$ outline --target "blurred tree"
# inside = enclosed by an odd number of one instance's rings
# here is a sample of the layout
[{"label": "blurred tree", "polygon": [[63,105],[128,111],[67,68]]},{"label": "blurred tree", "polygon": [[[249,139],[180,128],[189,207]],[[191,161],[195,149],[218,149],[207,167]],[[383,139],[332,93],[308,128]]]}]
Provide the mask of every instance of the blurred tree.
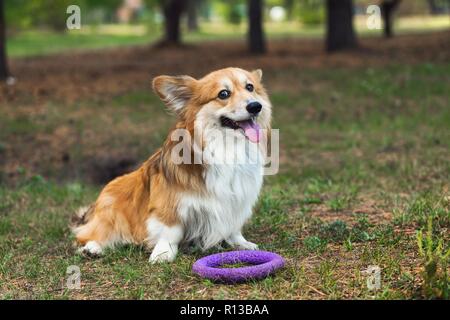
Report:
[{"label": "blurred tree", "polygon": [[326,47],[328,52],[331,52],[345,49],[349,49],[357,47],[357,43],[355,33],[353,26],[353,0],[326,0],[327,22]]},{"label": "blurred tree", "polygon": [[4,1],[0,0],[0,81],[4,81],[8,78],[9,74],[7,63],[6,50],[6,24],[4,10]]},{"label": "blurred tree", "polygon": [[392,32],[392,16],[394,12],[398,6],[400,4],[401,0],[383,0],[381,4],[381,11],[383,20],[384,30],[384,35],[387,39],[388,38],[392,37],[393,33]]},{"label": "blurred tree", "polygon": [[187,9],[187,23],[188,31],[198,31],[199,28],[198,23],[198,12],[200,4],[200,0],[188,0]]},{"label": "blurred tree", "polygon": [[160,15],[162,7],[162,1],[160,0],[144,0],[145,9],[144,9],[142,14],[141,17],[141,22],[147,24],[148,29],[151,33],[163,26],[159,24],[161,16]]},{"label": "blurred tree", "polygon": [[286,19],[290,21],[293,17],[294,5],[294,0],[283,0],[283,5],[286,11]]},{"label": "blurred tree", "polygon": [[78,5],[81,9],[81,13],[82,23],[93,23],[89,18],[93,12],[98,11],[104,12],[104,16],[109,18],[109,22],[112,21],[117,9],[123,0],[56,0],[52,1],[48,0],[10,0],[5,2],[5,13],[8,21],[8,28],[10,31],[16,29],[27,29],[39,27],[47,27],[57,31],[65,31],[67,17],[66,10],[68,6],[73,4]]},{"label": "blurred tree", "polygon": [[433,14],[448,14],[450,11],[450,0],[427,0],[428,5],[430,13]]},{"label": "blurred tree", "polygon": [[[85,22],[89,23],[102,23],[106,22],[110,23],[117,20],[117,12],[120,7],[124,2],[124,0],[78,0],[74,2],[80,6],[83,13],[82,16],[85,20],[89,19],[90,20]],[[100,19],[91,16],[96,13],[96,11],[101,13]]]},{"label": "blurred tree", "polygon": [[106,10],[116,11],[115,10],[125,1],[121,0],[77,0],[79,1],[75,1],[81,6],[84,6],[88,8],[102,8]]},{"label": "blurred tree", "polygon": [[429,7],[431,15],[432,14],[434,14],[438,12],[438,7],[435,0],[427,0]]},{"label": "blurred tree", "polygon": [[[225,14],[226,16],[226,20],[230,23],[234,25],[239,25],[242,21],[243,15],[245,15],[246,14],[242,12],[242,4],[240,0],[231,0],[227,1],[221,0],[225,2],[226,2],[227,8],[227,10]],[[244,7],[245,9],[245,4]]]},{"label": "blurred tree", "polygon": [[198,8],[198,16],[202,18],[203,20],[207,21],[211,21],[211,19],[213,8],[213,1],[204,0],[200,0],[200,4]]},{"label": "blurred tree", "polygon": [[33,17],[32,24],[37,25],[46,26],[58,32],[66,30],[66,21],[67,17],[66,10],[69,5],[73,4],[73,0],[62,0],[54,1],[38,0],[28,1],[32,3],[29,8],[29,14]]},{"label": "blurred tree", "polygon": [[307,26],[314,26],[322,24],[324,22],[325,18],[324,0],[301,0],[299,3],[300,6],[299,15],[302,23]]},{"label": "blurred tree", "polygon": [[180,22],[182,13],[185,9],[186,1],[184,0],[162,0],[162,9],[164,17],[164,31],[165,29],[164,39],[162,40],[162,44],[180,44],[181,40]]},{"label": "blurred tree", "polygon": [[261,54],[266,52],[266,48],[265,37],[263,27],[263,0],[248,0],[248,17],[249,23],[248,40],[249,44],[250,52],[257,54]]}]

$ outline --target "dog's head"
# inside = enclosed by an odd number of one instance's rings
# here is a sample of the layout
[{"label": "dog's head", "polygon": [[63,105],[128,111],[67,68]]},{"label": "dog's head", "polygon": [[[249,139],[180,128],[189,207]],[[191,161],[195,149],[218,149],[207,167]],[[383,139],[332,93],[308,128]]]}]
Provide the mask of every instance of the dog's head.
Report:
[{"label": "dog's head", "polygon": [[198,80],[188,76],[158,76],[153,81],[153,87],[156,92],[166,104],[169,109],[177,114],[187,125],[191,124],[194,128],[213,129],[229,132],[239,138],[246,138],[253,142],[259,142],[262,133],[261,129],[270,129],[271,105],[266,92],[261,83],[262,73],[261,69],[250,72],[237,68],[228,68],[215,71]]}]

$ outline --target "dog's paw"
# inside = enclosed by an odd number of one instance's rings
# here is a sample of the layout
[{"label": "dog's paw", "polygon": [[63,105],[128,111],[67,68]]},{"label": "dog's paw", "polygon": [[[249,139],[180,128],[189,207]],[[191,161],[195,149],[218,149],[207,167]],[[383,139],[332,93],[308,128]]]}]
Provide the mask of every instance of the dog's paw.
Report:
[{"label": "dog's paw", "polygon": [[88,241],[83,247],[79,248],[77,252],[80,254],[91,257],[97,257],[101,255],[103,251],[101,246],[95,241]]},{"label": "dog's paw", "polygon": [[242,235],[240,232],[238,233],[232,234],[226,241],[231,247],[244,250],[256,250],[259,248],[256,244],[246,240]]},{"label": "dog's paw", "polygon": [[244,241],[242,242],[236,243],[234,246],[239,249],[246,250],[258,250],[258,245],[254,243],[248,241]]},{"label": "dog's paw", "polygon": [[151,264],[158,263],[171,262],[175,259],[177,252],[177,248],[176,248],[168,243],[158,243],[153,250],[150,256],[149,261]]}]

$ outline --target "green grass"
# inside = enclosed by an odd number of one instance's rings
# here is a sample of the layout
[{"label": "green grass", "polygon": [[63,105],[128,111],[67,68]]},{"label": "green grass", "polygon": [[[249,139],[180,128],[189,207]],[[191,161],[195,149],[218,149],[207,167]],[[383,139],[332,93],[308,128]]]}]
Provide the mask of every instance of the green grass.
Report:
[{"label": "green grass", "polygon": [[423,289],[423,293],[426,297],[433,298],[438,298],[449,299],[450,295],[450,281],[448,268],[448,264],[450,256],[450,249],[444,248],[444,243],[442,238],[437,239],[434,235],[433,220],[434,220],[432,216],[428,216],[428,221],[425,236],[421,229],[417,234],[417,242],[420,256],[422,257],[424,266],[423,275],[424,282]]},{"label": "green grass", "polygon": [[7,47],[8,54],[13,57],[36,56],[63,52],[65,51],[76,52],[88,49],[101,49],[110,47],[114,47],[134,45],[140,45],[152,42],[156,38],[149,35],[145,37],[141,35],[117,35],[113,34],[105,35],[93,33],[85,34],[74,32],[67,32],[57,33],[45,31],[28,31],[19,34],[9,39]]},{"label": "green grass", "polygon": [[[261,249],[275,251],[287,259],[287,267],[267,279],[232,286],[212,283],[190,273],[193,262],[205,254],[195,250],[182,252],[171,265],[152,265],[148,263],[149,252],[142,247],[128,246],[110,250],[98,259],[83,258],[74,254],[73,239],[67,226],[69,217],[76,208],[93,201],[101,188],[76,180],[55,182],[62,173],[41,161],[34,170],[45,172],[46,179],[23,168],[23,176],[14,186],[4,183],[0,185],[0,298],[66,299],[75,298],[178,299],[257,299],[261,298],[276,299],[402,299],[445,298],[448,293],[448,262],[450,215],[449,185],[450,169],[450,109],[448,105],[448,85],[450,65],[426,63],[413,66],[401,65],[372,68],[288,71],[275,75],[266,71],[265,78],[268,88],[274,80],[292,84],[271,94],[274,110],[274,128],[280,128],[283,157],[280,174],[267,178],[253,217],[244,233],[248,239],[259,244]],[[56,112],[61,106],[56,103],[48,103],[46,111],[50,116],[43,120],[35,114],[15,116],[0,110],[1,141],[12,141],[16,135],[36,135],[50,132],[67,118],[74,116],[73,135],[96,137],[95,141],[86,138],[82,148],[76,149],[77,141],[69,146],[81,167],[92,154],[85,150],[115,150],[125,145],[142,160],[161,143],[172,121],[151,94],[138,90],[121,96],[64,105],[64,114]],[[364,271],[373,264],[382,269],[382,287],[377,291],[368,290]],[[66,286],[66,268],[75,264],[81,268],[81,290],[69,290]],[[80,118],[75,118],[81,107],[86,113]],[[101,109],[106,116],[92,118]],[[320,92],[309,84],[320,84]],[[112,122],[115,126],[114,132],[108,129]]]}]

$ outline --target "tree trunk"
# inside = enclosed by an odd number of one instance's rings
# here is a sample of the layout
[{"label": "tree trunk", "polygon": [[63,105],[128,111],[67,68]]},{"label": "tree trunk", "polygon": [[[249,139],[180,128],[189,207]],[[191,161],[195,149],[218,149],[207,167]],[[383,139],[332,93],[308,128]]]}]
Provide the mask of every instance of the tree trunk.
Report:
[{"label": "tree trunk", "polygon": [[164,21],[165,27],[165,35],[163,41],[166,44],[179,44],[181,41],[180,22],[182,13],[183,13],[185,5],[185,0],[165,0],[163,3],[163,11],[165,22]]},{"label": "tree trunk", "polygon": [[250,52],[257,54],[262,54],[266,52],[266,48],[265,37],[263,27],[263,0],[248,0],[248,15],[249,25],[248,40]]},{"label": "tree trunk", "polygon": [[187,26],[189,31],[191,32],[198,31],[199,28],[198,23],[198,4],[199,6],[198,0],[188,0],[187,9]]},{"label": "tree trunk", "polygon": [[392,29],[392,15],[397,7],[400,3],[400,0],[384,0],[381,5],[381,11],[383,20],[384,28],[384,37],[389,38],[393,36]]},{"label": "tree trunk", "polygon": [[4,81],[8,78],[9,74],[7,62],[6,51],[6,25],[4,11],[4,1],[0,0],[0,81]]},{"label": "tree trunk", "polygon": [[351,49],[357,47],[357,43],[353,25],[353,0],[326,0],[327,18],[327,25],[326,48],[328,52],[330,52],[347,49]]}]

